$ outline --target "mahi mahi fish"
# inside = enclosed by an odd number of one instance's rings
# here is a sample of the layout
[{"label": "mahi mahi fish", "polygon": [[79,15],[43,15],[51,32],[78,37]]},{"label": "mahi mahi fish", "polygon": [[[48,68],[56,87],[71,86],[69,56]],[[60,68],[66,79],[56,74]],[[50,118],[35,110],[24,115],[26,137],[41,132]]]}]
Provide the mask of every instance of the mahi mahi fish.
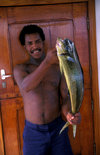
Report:
[{"label": "mahi mahi fish", "polygon": [[[57,38],[56,48],[57,50],[57,54],[59,62],[60,69],[61,73],[63,73],[67,84],[70,97],[71,105],[71,112],[73,115],[79,112],[80,107],[82,103],[84,91],[84,83],[83,72],[79,59],[76,48],[75,47],[74,42],[70,41],[72,40],[66,39],[62,40],[61,38]],[[75,139],[76,131],[76,125],[73,125],[73,136]],[[68,122],[67,121],[61,130],[60,133],[71,123]]]}]

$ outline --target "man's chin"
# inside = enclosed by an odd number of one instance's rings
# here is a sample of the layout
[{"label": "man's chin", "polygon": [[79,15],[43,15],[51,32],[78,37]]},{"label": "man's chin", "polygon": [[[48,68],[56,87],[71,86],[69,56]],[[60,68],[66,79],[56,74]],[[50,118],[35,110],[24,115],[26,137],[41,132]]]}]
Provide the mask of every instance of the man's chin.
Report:
[{"label": "man's chin", "polygon": [[35,56],[37,55],[31,55],[34,59],[38,60],[41,59],[42,56],[41,55]]},{"label": "man's chin", "polygon": [[43,53],[41,52],[37,53],[30,53],[30,56],[33,58],[37,60],[42,59],[44,59],[45,55],[44,51]]}]

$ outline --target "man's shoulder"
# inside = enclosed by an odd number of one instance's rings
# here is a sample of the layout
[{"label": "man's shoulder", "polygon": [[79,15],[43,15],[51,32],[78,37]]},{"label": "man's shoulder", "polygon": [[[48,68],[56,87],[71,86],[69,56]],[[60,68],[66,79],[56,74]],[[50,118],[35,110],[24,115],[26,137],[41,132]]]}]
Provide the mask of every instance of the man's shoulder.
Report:
[{"label": "man's shoulder", "polygon": [[25,61],[25,62],[20,64],[16,64],[14,67],[14,71],[16,69],[22,69],[28,66],[30,61],[29,60]]},{"label": "man's shoulder", "polygon": [[27,68],[28,64],[26,63],[22,63],[24,64],[18,64],[14,67],[13,71],[14,75],[19,74],[26,73],[27,71],[28,66]]},{"label": "man's shoulder", "polygon": [[24,69],[25,68],[25,64],[18,64],[14,67],[14,71],[17,70]]},{"label": "man's shoulder", "polygon": [[27,73],[26,69],[25,64],[18,64],[14,67],[13,72],[14,78],[15,78],[17,82],[18,80],[19,79],[27,75]]}]

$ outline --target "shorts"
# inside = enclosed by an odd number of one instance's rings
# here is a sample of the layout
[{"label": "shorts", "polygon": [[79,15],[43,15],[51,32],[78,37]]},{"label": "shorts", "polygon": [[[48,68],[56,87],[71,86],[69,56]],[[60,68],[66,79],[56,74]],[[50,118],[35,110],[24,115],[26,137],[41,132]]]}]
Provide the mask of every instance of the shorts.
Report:
[{"label": "shorts", "polygon": [[26,120],[23,134],[23,155],[73,155],[71,148],[71,147],[68,136],[68,128],[66,128],[59,136],[59,133],[61,129],[65,123],[65,120],[64,122],[60,116],[50,123],[41,125],[30,123],[30,122]]}]

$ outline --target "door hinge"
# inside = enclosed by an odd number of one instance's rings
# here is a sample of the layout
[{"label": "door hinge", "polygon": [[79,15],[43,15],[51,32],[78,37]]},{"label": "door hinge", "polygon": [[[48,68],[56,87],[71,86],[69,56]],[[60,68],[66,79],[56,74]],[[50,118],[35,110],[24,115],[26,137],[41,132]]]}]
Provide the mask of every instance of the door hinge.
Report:
[{"label": "door hinge", "polygon": [[94,149],[94,155],[96,155],[96,145],[95,141],[93,145]]},{"label": "door hinge", "polygon": [[92,111],[94,110],[94,104],[93,100],[91,101]]},{"label": "door hinge", "polygon": [[90,22],[88,17],[87,19],[87,28],[89,31],[90,27]]}]

